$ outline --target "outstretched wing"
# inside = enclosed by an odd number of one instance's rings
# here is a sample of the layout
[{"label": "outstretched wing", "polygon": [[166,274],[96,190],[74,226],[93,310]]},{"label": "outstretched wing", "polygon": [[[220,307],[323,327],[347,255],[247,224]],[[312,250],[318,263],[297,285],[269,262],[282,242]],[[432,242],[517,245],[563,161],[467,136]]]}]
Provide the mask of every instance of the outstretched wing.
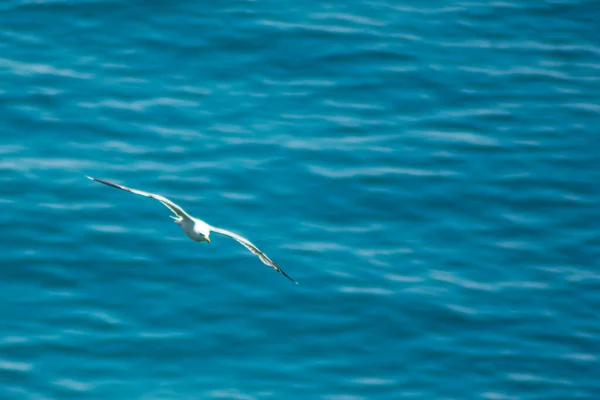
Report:
[{"label": "outstretched wing", "polygon": [[248,240],[236,234],[226,230],[214,227],[210,227],[211,231],[224,235],[228,236],[234,239],[240,243],[248,249],[253,253],[257,255],[264,264],[270,266],[278,272],[282,274],[290,280],[298,285],[298,283],[277,266],[271,259]]},{"label": "outstretched wing", "polygon": [[163,196],[129,188],[124,186],[109,182],[104,180],[86,176],[87,178],[100,183],[129,192],[143,196],[148,197],[155,199],[159,201],[168,208],[179,217],[189,219],[191,218],[182,208]]}]

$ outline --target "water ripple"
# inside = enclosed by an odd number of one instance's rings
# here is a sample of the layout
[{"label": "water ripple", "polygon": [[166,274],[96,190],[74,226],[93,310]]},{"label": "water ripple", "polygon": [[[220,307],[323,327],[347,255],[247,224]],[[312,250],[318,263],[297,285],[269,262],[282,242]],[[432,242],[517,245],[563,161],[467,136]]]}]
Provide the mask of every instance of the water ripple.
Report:
[{"label": "water ripple", "polygon": [[71,69],[58,68],[51,65],[39,64],[34,64],[12,60],[4,58],[0,58],[0,67],[9,69],[12,74],[19,75],[53,75],[70,78],[79,79],[90,79],[94,78],[94,74],[78,72]]},{"label": "water ripple", "polygon": [[456,174],[451,171],[435,171],[422,169],[400,168],[377,167],[354,169],[347,168],[349,169],[330,168],[318,166],[309,166],[308,168],[311,173],[323,176],[329,178],[353,178],[369,176],[377,176],[379,177],[389,175],[431,176],[444,177],[454,176]]},{"label": "water ripple", "polygon": [[23,362],[19,362],[11,361],[0,359],[0,369],[7,371],[22,372],[26,372],[30,371],[33,367],[31,364]]}]

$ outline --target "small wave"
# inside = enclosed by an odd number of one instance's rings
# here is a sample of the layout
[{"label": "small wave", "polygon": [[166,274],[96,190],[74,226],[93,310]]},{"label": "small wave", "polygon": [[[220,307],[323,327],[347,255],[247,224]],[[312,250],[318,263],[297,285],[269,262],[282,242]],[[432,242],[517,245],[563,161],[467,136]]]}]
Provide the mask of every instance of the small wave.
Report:
[{"label": "small wave", "polygon": [[361,385],[376,386],[386,386],[393,385],[397,383],[397,381],[392,379],[384,379],[376,377],[362,377],[364,378],[359,378],[352,381],[355,383],[357,383]]},{"label": "small wave", "polygon": [[382,21],[362,16],[344,13],[314,13],[310,14],[310,18],[317,20],[338,20],[347,22],[351,22],[355,24],[369,26],[383,26],[387,24]]},{"label": "small wave", "polygon": [[89,73],[84,73],[69,69],[55,67],[51,65],[43,64],[32,64],[1,58],[0,59],[0,67],[9,68],[14,75],[52,75],[76,79],[88,80],[94,78],[94,75]]},{"label": "small wave", "polygon": [[0,370],[12,371],[19,372],[27,372],[33,369],[33,365],[29,363],[11,361],[3,359],[0,359]]},{"label": "small wave", "polygon": [[281,30],[296,30],[314,32],[341,34],[356,34],[358,33],[362,34],[366,33],[364,29],[360,28],[345,27],[337,25],[324,25],[310,24],[292,23],[275,20],[266,20],[264,19],[256,22],[259,25],[277,28]]},{"label": "small wave", "polygon": [[78,392],[88,392],[93,389],[93,385],[84,382],[78,381],[71,379],[60,379],[56,381],[55,380],[54,385],[67,389]]},{"label": "small wave", "polygon": [[361,287],[347,286],[343,286],[338,290],[343,293],[356,294],[369,294],[381,296],[389,296],[394,294],[395,292],[391,290],[375,287]]},{"label": "small wave", "polygon": [[147,100],[126,101],[120,100],[110,99],[97,102],[79,102],[77,106],[84,108],[108,108],[121,109],[133,111],[146,111],[148,108],[161,106],[178,107],[198,107],[200,104],[194,101],[165,97],[160,97]]},{"label": "small wave", "polygon": [[377,176],[379,177],[393,175],[426,176],[448,177],[457,175],[454,171],[442,170],[437,171],[433,170],[410,168],[378,167],[350,168],[331,168],[319,166],[308,166],[308,170],[312,173],[329,178],[348,178],[372,176]]}]

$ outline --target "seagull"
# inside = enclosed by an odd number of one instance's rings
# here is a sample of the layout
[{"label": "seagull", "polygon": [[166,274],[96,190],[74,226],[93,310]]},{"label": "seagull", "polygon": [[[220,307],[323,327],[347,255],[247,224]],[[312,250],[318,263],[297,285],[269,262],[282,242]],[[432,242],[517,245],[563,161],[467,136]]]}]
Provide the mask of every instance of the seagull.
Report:
[{"label": "seagull", "polygon": [[210,243],[210,233],[213,232],[233,238],[260,258],[265,265],[269,266],[286,277],[297,285],[298,283],[277,266],[270,258],[247,239],[230,231],[212,226],[199,219],[195,218],[190,215],[182,208],[168,199],[160,195],[146,192],[130,188],[100,179],[95,178],[85,175],[88,179],[119,189],[139,195],[152,198],[159,201],[173,212],[176,216],[169,215],[182,229],[188,237],[197,242],[201,242],[205,241]]}]

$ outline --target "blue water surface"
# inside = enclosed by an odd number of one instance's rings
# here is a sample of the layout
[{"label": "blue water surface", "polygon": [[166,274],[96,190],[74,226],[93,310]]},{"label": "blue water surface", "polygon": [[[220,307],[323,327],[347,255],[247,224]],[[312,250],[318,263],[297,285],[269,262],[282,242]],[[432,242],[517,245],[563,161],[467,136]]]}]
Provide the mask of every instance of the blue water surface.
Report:
[{"label": "blue water surface", "polygon": [[[0,3],[0,314],[0,399],[241,399],[467,399],[598,399],[600,395],[600,68],[599,2],[590,0],[428,1],[276,1],[6,0]],[[294,285],[233,240],[213,234],[212,243],[193,243],[170,219],[161,203],[88,181],[86,174],[166,196],[195,216],[248,237],[301,285]]]}]

